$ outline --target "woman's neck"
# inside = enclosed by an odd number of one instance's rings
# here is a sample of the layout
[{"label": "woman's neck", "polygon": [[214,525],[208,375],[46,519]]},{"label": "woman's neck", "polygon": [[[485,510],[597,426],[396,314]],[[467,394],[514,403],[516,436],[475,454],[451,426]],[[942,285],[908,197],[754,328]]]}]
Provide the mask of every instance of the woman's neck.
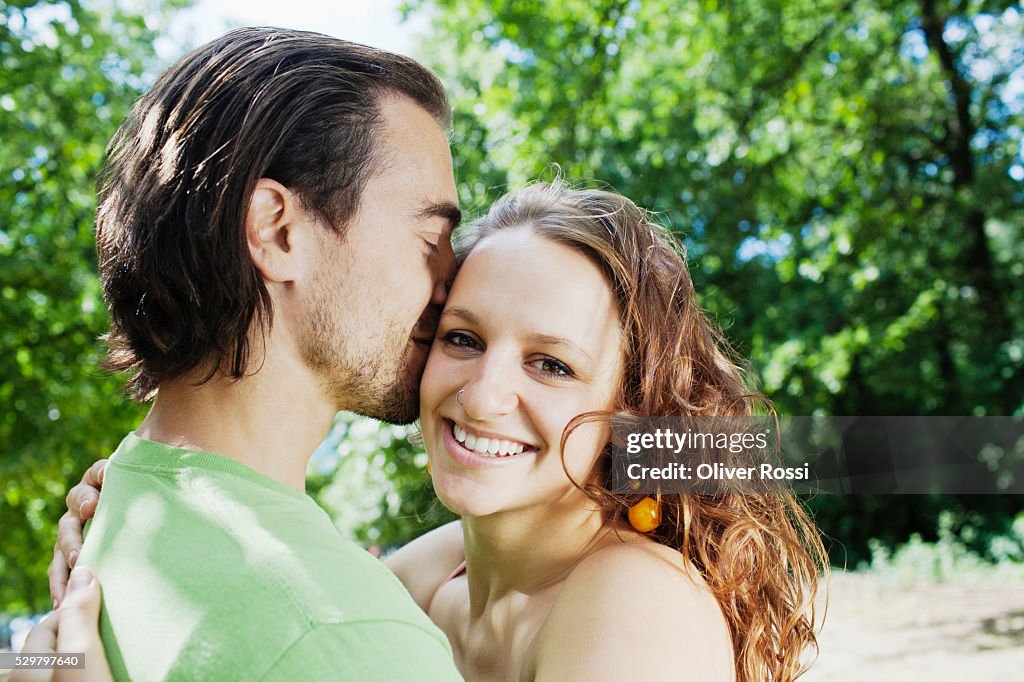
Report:
[{"label": "woman's neck", "polygon": [[605,526],[601,512],[593,510],[590,502],[578,497],[561,505],[497,513],[483,517],[463,517],[462,521],[466,556],[471,615],[478,616],[491,604],[513,593],[527,596],[561,582],[581,560],[605,543],[608,536],[615,534]]}]

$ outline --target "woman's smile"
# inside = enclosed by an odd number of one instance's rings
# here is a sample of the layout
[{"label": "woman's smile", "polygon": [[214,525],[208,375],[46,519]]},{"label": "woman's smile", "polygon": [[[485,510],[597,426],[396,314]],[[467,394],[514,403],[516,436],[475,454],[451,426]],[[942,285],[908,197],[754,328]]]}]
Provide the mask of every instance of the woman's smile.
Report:
[{"label": "woman's smile", "polygon": [[485,433],[464,427],[450,419],[442,419],[442,428],[445,438],[445,444],[449,454],[457,461],[468,466],[502,466],[538,453],[536,447],[493,433]]}]

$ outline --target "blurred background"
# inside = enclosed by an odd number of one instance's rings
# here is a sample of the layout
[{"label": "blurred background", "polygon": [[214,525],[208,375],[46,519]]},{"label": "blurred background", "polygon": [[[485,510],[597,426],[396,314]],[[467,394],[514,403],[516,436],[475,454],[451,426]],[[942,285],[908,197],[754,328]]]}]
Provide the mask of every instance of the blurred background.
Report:
[{"label": "blurred background", "polygon": [[[1023,415],[1024,399],[1024,10],[1019,3],[978,0],[660,0],[336,2],[203,2],[0,0],[0,649],[24,617],[50,608],[46,571],[65,492],[91,461],[108,454],[144,412],[120,396],[121,379],[98,370],[106,315],[98,284],[93,236],[94,186],[106,143],[132,102],[176,56],[236,25],[266,24],[311,29],[409,54],[437,69],[450,89],[456,111],[452,145],[460,199],[472,216],[505,191],[562,168],[568,178],[603,182],[659,214],[685,241],[701,301],[746,358],[781,415]],[[821,659],[807,679],[906,679],[909,670],[937,680],[1017,675],[1024,659],[1024,497],[1011,495],[937,496],[825,496],[808,500],[836,566]],[[309,489],[347,537],[384,550],[450,518],[432,496],[422,452],[404,430],[341,414],[310,464]],[[1024,459],[1020,447],[991,460],[994,473]]]}]

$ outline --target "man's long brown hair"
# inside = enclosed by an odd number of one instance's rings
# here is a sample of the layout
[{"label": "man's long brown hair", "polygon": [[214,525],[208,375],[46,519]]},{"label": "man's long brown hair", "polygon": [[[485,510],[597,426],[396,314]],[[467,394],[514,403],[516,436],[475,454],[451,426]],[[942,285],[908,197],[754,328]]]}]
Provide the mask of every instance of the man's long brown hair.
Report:
[{"label": "man's long brown hair", "polygon": [[[538,183],[499,199],[486,216],[465,229],[456,243],[460,262],[487,236],[504,229],[530,229],[540,236],[574,248],[598,266],[615,295],[624,338],[624,371],[617,393],[615,412],[582,414],[571,421],[562,437],[562,452],[573,429],[584,422],[607,418],[616,412],[633,416],[739,416],[772,409],[766,398],[753,391],[728,342],[699,306],[682,247],[670,232],[624,196],[608,191],[570,189],[560,180],[550,184]],[[788,492],[759,495],[660,495],[663,523],[650,537],[681,552],[698,569],[717,600],[729,626],[734,649],[737,679],[742,682],[790,681],[802,673],[801,655],[810,647],[816,648],[814,599],[821,573],[828,573],[827,556],[817,530],[798,500]],[[577,484],[604,512],[609,523],[622,518],[639,497],[610,493],[609,452],[604,452],[592,482]]]}]

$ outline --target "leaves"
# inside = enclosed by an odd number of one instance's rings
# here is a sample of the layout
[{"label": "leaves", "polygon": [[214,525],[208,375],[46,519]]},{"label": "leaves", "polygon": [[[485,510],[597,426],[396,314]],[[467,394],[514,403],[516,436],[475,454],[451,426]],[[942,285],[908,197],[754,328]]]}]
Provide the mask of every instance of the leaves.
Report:
[{"label": "leaves", "polygon": [[728,2],[601,2],[582,5],[458,0],[433,2],[436,34],[423,50],[452,86],[459,119],[454,147],[463,195],[471,206],[484,206],[506,188],[534,179],[555,162],[572,178],[602,181],[664,215],[689,243],[693,272],[704,301],[755,365],[778,378],[771,396],[784,413],[1010,414],[1024,410],[1024,369],[1009,349],[1021,335],[1020,254],[1021,150],[1024,101],[1006,96],[1006,85],[1024,78],[1019,10],[1011,3],[965,4],[954,11],[931,2]]},{"label": "leaves", "polygon": [[97,338],[108,326],[97,277],[93,234],[94,186],[107,140],[147,82],[139,75],[157,70],[151,45],[156,34],[141,17],[114,10],[94,11],[74,2],[0,3],[0,157],[0,348],[0,401],[5,407],[0,424],[0,525],[5,549],[0,556],[0,611],[40,611],[49,605],[45,575],[65,492],[92,460],[108,454],[140,418],[140,407],[121,399],[121,380],[98,369],[104,351]]},{"label": "leaves", "polygon": [[[533,0],[418,0],[407,11],[429,13],[436,29],[419,53],[444,75],[455,104],[453,147],[458,192],[465,208],[479,214],[500,194],[561,166],[570,178],[606,183],[658,213],[685,239],[701,301],[762,377],[765,389],[783,414],[1021,414],[1024,410],[1024,246],[1021,239],[1024,196],[1024,43],[1018,4],[993,0],[798,1],[602,0],[543,3]],[[95,177],[107,142],[130,104],[159,70],[151,47],[162,23],[181,3],[139,8],[150,20],[114,8],[49,1],[0,2],[0,379],[0,530],[0,606],[10,613],[47,607],[45,572],[65,491],[91,460],[107,454],[140,417],[140,409],[120,397],[120,381],[99,371],[106,317],[98,286],[92,228]],[[349,455],[312,472],[308,489],[329,508],[341,530],[366,543],[395,545],[449,518],[434,500],[425,476],[422,449],[388,427],[375,430],[342,415],[321,455],[348,446]],[[1006,525],[1021,508],[1016,499],[861,498],[815,499],[819,523],[848,548],[851,560],[868,556],[869,537],[896,544],[914,530],[935,537],[938,512],[949,508],[965,526]]]},{"label": "leaves", "polygon": [[[1021,414],[1024,410],[1024,284],[1022,153],[1024,58],[1020,7],[1012,2],[866,1],[785,2],[756,0],[542,3],[523,0],[423,0],[413,7],[432,14],[436,32],[420,52],[452,86],[458,118],[453,147],[463,199],[471,207],[484,207],[500,193],[544,174],[550,163],[560,164],[569,178],[603,182],[659,213],[685,238],[700,299],[764,380],[764,387],[782,414]],[[935,508],[980,509],[1003,525],[1014,517],[1001,500],[840,499],[815,501],[822,523],[840,539],[850,538],[850,559],[867,558],[867,537],[897,542],[915,529],[934,534]]]}]

